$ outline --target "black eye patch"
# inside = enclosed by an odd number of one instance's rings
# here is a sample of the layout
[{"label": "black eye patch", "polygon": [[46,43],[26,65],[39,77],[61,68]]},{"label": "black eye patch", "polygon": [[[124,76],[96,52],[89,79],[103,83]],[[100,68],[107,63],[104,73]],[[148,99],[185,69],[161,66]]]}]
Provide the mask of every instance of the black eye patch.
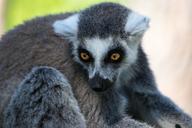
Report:
[{"label": "black eye patch", "polygon": [[[93,62],[94,60],[91,54],[88,50],[85,49],[80,47],[79,49],[78,47],[78,55],[81,61],[89,63],[89,62]],[[83,56],[81,55],[84,54]],[[84,59],[83,57],[84,55]]]},{"label": "black eye patch", "polygon": [[[116,48],[111,50],[107,53],[107,54],[104,60],[105,63],[120,63],[123,59],[125,55],[125,52],[123,48],[119,47]],[[113,55],[117,55],[118,53],[119,58],[117,59],[113,59]]]}]

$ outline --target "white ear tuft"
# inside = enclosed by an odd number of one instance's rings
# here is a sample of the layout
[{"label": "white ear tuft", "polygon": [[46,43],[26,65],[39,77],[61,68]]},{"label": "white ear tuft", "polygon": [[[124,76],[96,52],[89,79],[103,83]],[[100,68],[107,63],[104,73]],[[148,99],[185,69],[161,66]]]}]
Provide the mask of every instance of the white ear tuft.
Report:
[{"label": "white ear tuft", "polygon": [[149,18],[139,14],[135,12],[131,12],[131,14],[130,12],[127,18],[127,21],[125,26],[125,30],[126,32],[132,34],[130,35],[139,34],[143,34],[149,27],[149,23],[150,19]]},{"label": "white ear tuft", "polygon": [[79,18],[79,14],[75,14],[71,16],[70,16],[67,18],[63,20],[58,20],[53,23],[54,32],[59,35],[66,37],[66,38],[71,40],[75,38],[76,36],[77,38],[78,26]]}]

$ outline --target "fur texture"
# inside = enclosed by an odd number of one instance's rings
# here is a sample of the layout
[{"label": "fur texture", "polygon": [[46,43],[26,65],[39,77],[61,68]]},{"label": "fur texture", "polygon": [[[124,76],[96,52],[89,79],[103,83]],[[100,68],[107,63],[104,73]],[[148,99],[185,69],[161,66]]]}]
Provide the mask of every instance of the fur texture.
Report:
[{"label": "fur texture", "polygon": [[[87,9],[82,11],[80,14],[79,25],[78,38],[94,37],[95,36],[104,37],[102,38],[107,37],[110,35],[116,36],[121,35],[123,35],[124,32],[125,34],[124,27],[126,23],[126,18],[124,17],[127,17],[130,10],[120,5],[111,3],[105,3],[103,4],[99,4]],[[118,20],[118,24],[117,22]]]},{"label": "fur texture", "polygon": [[[118,68],[108,67],[109,71],[104,68],[96,68],[99,75],[106,79],[110,79],[116,77],[115,74],[119,74],[116,84],[113,86],[119,86],[124,88],[124,92],[128,100],[128,113],[135,117],[139,117],[143,121],[147,122],[152,125],[156,127],[184,127],[188,128],[192,127],[192,119],[170,100],[159,92],[156,86],[152,71],[150,70],[148,62],[141,45],[142,36],[149,26],[149,20],[148,18],[137,13],[120,5],[111,3],[106,3],[102,4],[99,4],[92,7],[79,12],[79,19],[75,21],[78,23],[77,32],[70,35],[78,35],[71,37],[75,40],[70,43],[74,46],[73,52],[80,46],[83,45],[85,49],[91,52],[94,56],[95,61],[94,65],[105,66],[105,64],[101,64],[102,60],[98,60],[97,57],[101,58],[105,56],[105,52],[108,52],[110,48],[115,45],[122,45],[122,42],[126,42],[126,44],[122,46],[127,50],[125,65],[121,64],[117,65],[123,69],[121,70]],[[68,32],[65,28],[68,24],[64,24],[67,19],[62,21],[64,25],[59,26],[64,30],[59,34],[66,38]],[[77,62],[81,64],[88,72],[92,71],[95,73],[96,71],[90,69],[91,65],[87,68],[85,64],[78,60]],[[78,59],[78,54],[74,52],[74,56]],[[113,41],[106,40],[112,38]],[[113,70],[113,74],[108,72]],[[166,114],[164,114],[164,110],[166,110]]]},{"label": "fur texture", "polygon": [[[120,79],[123,81],[125,93],[128,99],[129,99],[128,114],[132,116],[133,116],[134,119],[143,121],[148,123],[157,128],[191,128],[192,126],[192,120],[190,116],[185,113],[167,97],[161,94],[156,86],[155,80],[152,72],[148,66],[150,64],[148,64],[146,56],[141,48],[140,47],[138,54],[138,58],[134,66],[133,64],[130,72],[134,74],[132,78],[128,80],[129,79]],[[123,73],[124,74],[127,72]]]},{"label": "fur texture", "polygon": [[[54,127],[59,128],[85,128],[87,123],[87,128],[121,128],[128,127],[133,128],[137,127],[144,128],[151,128],[147,124],[141,123],[123,115],[125,108],[122,108],[126,105],[121,101],[125,100],[118,92],[118,90],[108,90],[108,92],[99,96],[99,98],[97,94],[93,96],[92,92],[90,90],[86,90],[87,86],[82,80],[81,84],[74,90],[78,91],[81,97],[78,97],[78,99],[85,100],[79,103],[84,103],[83,110],[87,109],[86,114],[87,119],[85,122],[83,115],[81,114],[76,100],[73,96],[70,85],[64,76],[58,71],[52,68],[46,67],[41,67],[37,68],[34,68],[30,74],[26,78],[19,86],[12,98],[5,112],[4,123],[4,128],[24,128],[28,127],[43,128],[50,128]],[[84,91],[89,91],[85,93],[89,96],[87,98],[83,92]],[[115,102],[117,104],[112,104]],[[79,91],[83,89],[83,91]],[[89,107],[92,106],[92,108]]]},{"label": "fur texture", "polygon": [[73,95],[70,85],[66,79],[61,73],[56,70],[52,68],[44,67],[34,68],[32,71],[19,86],[12,98],[8,107],[5,114],[4,128],[54,128],[86,128],[84,117],[81,113],[76,100]]},{"label": "fur texture", "polygon": [[[25,77],[32,67],[44,65],[53,67],[64,73],[71,86],[75,97],[78,103],[80,109],[85,118],[87,127],[92,128],[98,128],[102,127],[106,128],[111,127],[117,128],[126,127],[151,127],[143,123],[141,123],[126,116],[125,109],[127,105],[127,113],[136,119],[141,120],[157,127],[163,127],[168,128],[171,126],[178,128],[190,128],[192,123],[191,118],[160,93],[156,87],[153,75],[150,69],[140,43],[143,35],[140,33],[134,36],[127,36],[131,33],[125,33],[125,27],[130,10],[120,5],[112,3],[104,3],[102,4],[96,5],[81,12],[79,24],[77,31],[76,40],[74,35],[67,35],[69,38],[61,38],[56,35],[52,27],[55,21],[67,19],[67,18],[75,14],[64,14],[44,17],[35,19],[19,26],[5,35],[0,42],[0,99],[0,114],[4,111],[10,101],[10,98],[17,86]],[[96,35],[102,38],[110,36],[119,36],[128,42],[130,48],[137,54],[134,62],[122,71],[117,82],[119,88],[113,87],[109,89],[104,93],[97,93],[92,90],[89,85],[85,70],[80,64],[75,61],[71,52],[72,50],[72,42],[77,42],[85,37],[92,37]],[[0,117],[0,125],[2,125],[3,121],[2,122],[3,114]],[[146,20],[141,20],[146,22]]]},{"label": "fur texture", "polygon": [[[4,116],[2,114],[8,106],[9,102],[14,101],[14,96],[12,101],[10,99],[17,87],[20,83],[30,71],[33,67],[38,66],[44,65],[49,66],[56,68],[64,74],[72,87],[74,95],[77,100],[82,113],[85,118],[87,127],[92,128],[98,128],[102,127],[104,128],[113,127],[112,123],[113,124],[115,123],[114,127],[118,127],[117,128],[125,126],[138,127],[148,128],[151,127],[143,123],[139,122],[129,118],[128,117],[124,118],[125,113],[123,112],[125,105],[124,98],[115,91],[111,90],[109,94],[101,95],[95,92],[88,86],[87,79],[84,75],[84,71],[78,64],[74,62],[73,57],[71,54],[71,49],[70,45],[67,41],[60,38],[55,34],[52,28],[53,21],[64,19],[73,14],[71,14],[48,16],[35,19],[25,23],[25,24],[19,26],[13,30],[4,35],[0,43],[0,63],[1,67],[0,74],[0,89],[1,87],[0,94],[0,106],[1,104],[0,111],[1,114],[0,119],[0,127],[2,127],[3,121]],[[14,110],[14,106],[10,109],[8,111]],[[9,116],[4,119],[11,119]]]}]

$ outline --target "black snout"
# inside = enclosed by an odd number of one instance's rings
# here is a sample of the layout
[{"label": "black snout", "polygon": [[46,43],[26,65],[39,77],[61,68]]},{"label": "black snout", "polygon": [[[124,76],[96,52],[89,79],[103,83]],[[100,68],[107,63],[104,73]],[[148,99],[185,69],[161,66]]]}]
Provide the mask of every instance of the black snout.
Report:
[{"label": "black snout", "polygon": [[110,87],[111,87],[113,83],[109,80],[107,79],[105,79],[96,74],[93,78],[89,80],[89,84],[92,89],[97,92],[101,92],[105,91]]}]

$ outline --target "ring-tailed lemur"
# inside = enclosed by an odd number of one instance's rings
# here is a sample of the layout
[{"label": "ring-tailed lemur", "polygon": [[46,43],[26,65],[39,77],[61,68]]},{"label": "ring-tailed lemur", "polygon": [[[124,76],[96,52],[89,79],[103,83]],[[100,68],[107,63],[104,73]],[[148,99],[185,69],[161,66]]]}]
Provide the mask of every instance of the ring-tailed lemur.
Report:
[{"label": "ring-tailed lemur", "polygon": [[190,117],[182,112],[182,110],[178,107],[168,98],[162,95],[157,88],[152,72],[149,67],[146,57],[142,49],[141,42],[143,34],[147,29],[149,25],[149,20],[148,18],[117,4],[100,4],[73,15],[66,19],[56,21],[53,25],[55,33],[64,37],[70,41],[72,45],[74,58],[87,72],[91,82],[90,87],[97,91],[103,91],[108,88],[120,86],[123,87],[124,92],[128,100],[128,113],[136,118],[144,121],[156,127],[166,127],[171,128],[185,127],[189,128],[192,127],[192,121]]},{"label": "ring-tailed lemur", "polygon": [[[14,85],[19,82],[24,74],[34,65],[48,65],[57,68],[64,74],[72,86],[73,92],[80,108],[86,120],[87,127],[137,127],[151,127],[144,124],[142,124],[129,118],[123,118],[125,115],[125,108],[127,103],[127,114],[150,124],[155,127],[176,128],[190,128],[192,124],[191,118],[180,110],[174,103],[160,93],[157,88],[151,71],[149,68],[146,57],[142,50],[141,43],[142,38],[149,25],[149,19],[118,4],[110,3],[102,3],[91,7],[80,12],[71,14],[67,17],[61,15],[48,17],[31,21],[24,25],[17,28],[9,33],[2,39],[0,47],[0,53],[5,53],[5,56],[9,56],[7,61],[0,55],[0,59],[4,59],[0,64],[3,70],[0,75],[2,76],[6,75],[13,79],[18,81],[14,83],[6,77],[0,81],[1,86],[6,90],[6,85]],[[8,54],[15,49],[19,48],[19,52],[17,55]],[[11,58],[16,58],[19,53],[19,62],[12,63]],[[5,42],[16,42],[15,47]],[[64,40],[54,35],[54,33],[64,38]],[[28,56],[20,57],[26,52]],[[53,24],[54,32],[52,31],[51,24]],[[8,100],[2,105],[6,106]],[[33,29],[34,24],[38,26]],[[10,65],[6,69],[6,64]],[[8,71],[7,75],[3,71]],[[6,50],[10,45],[10,49]],[[8,94],[10,98],[11,93]]]}]

